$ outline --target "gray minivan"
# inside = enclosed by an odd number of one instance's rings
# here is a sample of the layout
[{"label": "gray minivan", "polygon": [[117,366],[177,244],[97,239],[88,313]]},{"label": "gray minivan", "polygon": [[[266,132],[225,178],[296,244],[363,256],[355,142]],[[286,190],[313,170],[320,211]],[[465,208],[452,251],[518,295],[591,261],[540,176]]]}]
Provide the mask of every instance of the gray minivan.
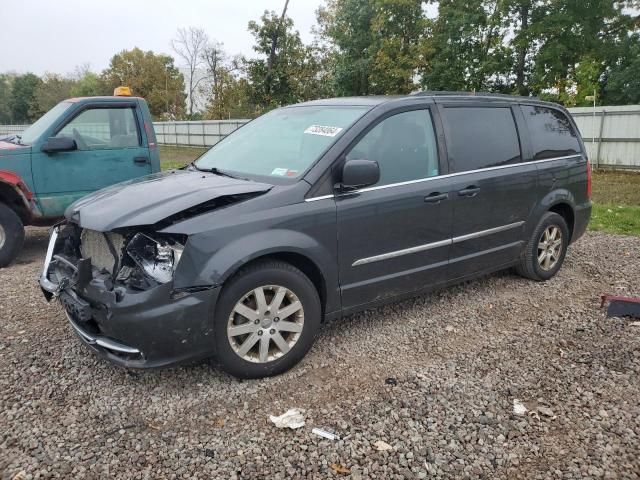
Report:
[{"label": "gray minivan", "polygon": [[408,96],[328,99],[276,109],[234,132],[187,167],[119,184],[83,198],[66,211],[66,221],[53,229],[40,283],[47,298],[58,297],[74,331],[94,352],[120,365],[141,368],[163,366],[215,356],[225,370],[238,377],[253,378],[282,373],[304,358],[322,321],[512,266],[523,276],[540,282],[554,276],[562,265],[568,246],[585,232],[590,216],[590,168],[578,130],[564,107],[534,99],[498,95],[426,92]]}]

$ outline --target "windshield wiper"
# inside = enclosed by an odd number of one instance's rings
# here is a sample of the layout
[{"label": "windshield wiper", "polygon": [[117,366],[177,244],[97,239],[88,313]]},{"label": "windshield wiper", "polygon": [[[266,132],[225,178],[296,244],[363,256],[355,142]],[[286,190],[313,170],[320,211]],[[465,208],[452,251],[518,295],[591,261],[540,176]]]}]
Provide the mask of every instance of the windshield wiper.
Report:
[{"label": "windshield wiper", "polygon": [[216,175],[225,176],[231,178],[238,179],[242,179],[242,178],[231,174],[223,170],[221,170],[216,167],[206,168],[207,169],[199,168],[196,164],[195,166],[195,162],[191,162],[193,163],[189,164],[199,171],[208,172]]}]

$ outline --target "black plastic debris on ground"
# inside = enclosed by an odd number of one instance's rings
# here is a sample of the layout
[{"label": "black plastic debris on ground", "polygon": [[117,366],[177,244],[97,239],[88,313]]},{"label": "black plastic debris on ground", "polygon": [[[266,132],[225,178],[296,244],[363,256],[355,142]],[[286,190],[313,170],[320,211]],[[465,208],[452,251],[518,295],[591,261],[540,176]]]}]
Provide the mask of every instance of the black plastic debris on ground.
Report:
[{"label": "black plastic debris on ground", "polygon": [[601,295],[601,308],[604,308],[608,302],[607,313],[607,317],[628,317],[640,319],[640,298],[624,297],[619,296]]}]

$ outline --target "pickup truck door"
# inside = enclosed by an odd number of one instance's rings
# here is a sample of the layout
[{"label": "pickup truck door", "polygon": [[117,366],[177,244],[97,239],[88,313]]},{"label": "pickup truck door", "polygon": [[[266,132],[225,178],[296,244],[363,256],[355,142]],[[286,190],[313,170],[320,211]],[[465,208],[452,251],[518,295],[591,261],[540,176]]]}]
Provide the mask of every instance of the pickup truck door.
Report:
[{"label": "pickup truck door", "polygon": [[74,151],[66,152],[46,153],[34,148],[32,160],[32,167],[35,189],[40,207],[45,217],[55,217],[62,216],[66,208],[74,201],[93,191],[127,180],[152,173],[150,153],[143,136],[141,112],[134,101],[115,104],[107,103],[87,104],[59,125],[52,133],[52,137],[69,137],[75,140],[78,148]]}]

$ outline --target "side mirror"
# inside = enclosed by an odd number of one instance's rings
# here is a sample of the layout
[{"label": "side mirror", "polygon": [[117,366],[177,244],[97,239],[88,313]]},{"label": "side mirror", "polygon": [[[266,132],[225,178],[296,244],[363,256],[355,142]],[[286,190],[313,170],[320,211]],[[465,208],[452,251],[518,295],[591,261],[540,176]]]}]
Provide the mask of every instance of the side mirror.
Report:
[{"label": "side mirror", "polygon": [[341,187],[345,189],[353,189],[372,185],[378,182],[380,178],[380,171],[378,163],[376,161],[366,160],[347,160],[343,166]]},{"label": "side mirror", "polygon": [[75,140],[71,138],[67,137],[50,137],[43,145],[41,149],[44,152],[48,153],[63,152],[77,150],[77,145]]}]

